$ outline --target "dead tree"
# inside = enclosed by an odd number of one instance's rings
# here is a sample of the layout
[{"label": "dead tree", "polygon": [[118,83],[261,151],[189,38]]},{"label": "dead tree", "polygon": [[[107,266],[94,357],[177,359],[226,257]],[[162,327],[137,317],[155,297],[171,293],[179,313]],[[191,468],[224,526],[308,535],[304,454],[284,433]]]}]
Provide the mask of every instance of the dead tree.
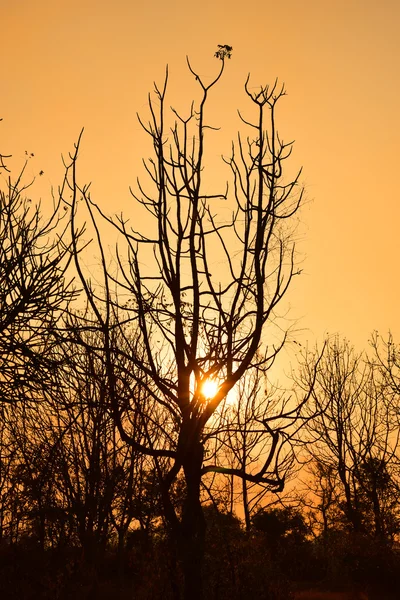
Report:
[{"label": "dead tree", "polygon": [[[311,352],[306,354],[299,383],[305,388],[309,385],[313,389],[308,409],[311,417],[307,425],[309,446],[308,450],[318,468],[316,472],[321,484],[318,494],[321,498],[321,505],[340,505],[337,498],[341,498],[345,520],[355,533],[373,532],[376,537],[383,537],[388,531],[385,521],[389,511],[390,491],[397,440],[391,418],[382,393],[382,381],[377,368],[368,361],[365,354],[357,354],[346,339],[342,341],[337,336],[327,340],[322,360],[317,353],[318,367]],[[336,499],[333,503],[332,484],[336,480]],[[336,515],[334,521],[339,522]]]},{"label": "dead tree", "polygon": [[[49,217],[44,217],[39,204],[35,205],[28,196],[30,185],[23,185],[23,170],[14,182],[9,176],[4,187],[0,192],[0,397],[0,403],[13,402],[18,399],[40,395],[40,389],[50,380],[48,376],[54,365],[49,358],[55,338],[51,335],[56,329],[64,310],[75,294],[66,274],[70,260],[70,249],[66,241],[67,223],[59,202],[54,205]],[[6,168],[0,155],[0,170]]]},{"label": "dead tree", "polygon": [[[202,477],[215,472],[262,484],[275,492],[283,489],[286,474],[279,470],[279,451],[284,433],[265,413],[258,423],[271,443],[262,463],[250,473],[241,468],[224,466],[212,460],[213,437],[218,435],[221,404],[249,369],[268,370],[286,340],[286,332],[278,339],[275,328],[277,307],[288,289],[296,270],[290,224],[301,203],[303,192],[299,185],[300,172],[292,179],[286,181],[283,168],[292,151],[292,144],[281,140],[276,127],[276,109],[286,90],[277,83],[254,90],[247,79],[244,89],[255,114],[250,120],[240,117],[249,130],[249,137],[238,136],[230,157],[223,161],[230,167],[233,183],[231,189],[208,193],[204,179],[205,166],[209,163],[206,145],[212,142],[213,128],[206,123],[205,111],[212,90],[220,79],[225,67],[225,55],[221,55],[221,67],[214,80],[206,84],[188,62],[188,68],[199,86],[200,98],[184,116],[173,110],[175,121],[170,128],[167,123],[166,99],[168,71],[162,88],[155,86],[155,100],[149,97],[150,122],[139,121],[152,140],[154,156],[145,165],[150,181],[149,191],[139,182],[135,201],[152,220],[154,230],[141,233],[123,217],[107,218],[91,198],[87,187],[79,187],[76,175],[78,143],[72,156],[67,175],[72,195],[71,210],[72,235],[78,230],[79,205],[85,204],[94,229],[102,264],[102,290],[87,278],[76,250],[75,263],[94,316],[90,327],[96,327],[103,335],[102,349],[107,367],[110,405],[121,436],[140,452],[152,457],[160,478],[163,506],[185,579],[185,598],[195,600],[202,597],[202,567],[204,551],[205,527],[200,495]],[[115,353],[128,351],[111,346],[116,312],[122,329],[128,325],[135,331],[135,344],[128,342],[131,372],[146,393],[132,396],[129,406],[119,400],[118,386],[122,383],[114,368]],[[98,213],[117,229],[126,246],[117,248],[117,269],[110,268],[98,223]],[[171,499],[171,489],[182,471],[187,490],[182,512],[177,512]],[[141,440],[136,439],[134,428],[123,427],[129,412],[135,412],[143,420]],[[203,385],[211,379],[216,383],[215,395],[208,396]],[[227,221],[218,217],[219,207],[229,207],[232,217]],[[285,413],[286,419],[294,421],[298,415],[298,406]]]}]

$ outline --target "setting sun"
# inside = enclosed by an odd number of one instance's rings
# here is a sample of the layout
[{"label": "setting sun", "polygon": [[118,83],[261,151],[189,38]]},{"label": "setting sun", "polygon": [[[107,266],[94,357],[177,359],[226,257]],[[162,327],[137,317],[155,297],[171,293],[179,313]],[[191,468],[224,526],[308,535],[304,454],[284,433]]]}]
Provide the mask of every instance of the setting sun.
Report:
[{"label": "setting sun", "polygon": [[210,379],[208,379],[202,384],[201,388],[201,392],[203,396],[207,399],[213,398],[216,394],[219,388],[219,387],[218,383],[214,380]]}]

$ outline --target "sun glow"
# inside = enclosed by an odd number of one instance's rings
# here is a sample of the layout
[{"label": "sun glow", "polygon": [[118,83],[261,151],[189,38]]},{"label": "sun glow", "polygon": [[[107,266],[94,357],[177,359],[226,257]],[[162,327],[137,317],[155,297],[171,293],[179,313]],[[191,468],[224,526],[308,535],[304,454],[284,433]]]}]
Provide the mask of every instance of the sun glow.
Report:
[{"label": "sun glow", "polygon": [[202,384],[201,389],[201,393],[206,399],[210,399],[214,397],[218,391],[219,387],[218,383],[214,380],[212,379],[208,379]]}]

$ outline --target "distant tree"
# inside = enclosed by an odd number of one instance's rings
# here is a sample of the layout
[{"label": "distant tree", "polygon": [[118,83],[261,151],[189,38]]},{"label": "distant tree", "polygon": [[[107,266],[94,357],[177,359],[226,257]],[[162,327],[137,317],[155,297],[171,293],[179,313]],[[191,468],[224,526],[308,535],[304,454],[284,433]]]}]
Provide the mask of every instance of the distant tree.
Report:
[{"label": "distant tree", "polygon": [[400,516],[398,508],[398,492],[396,484],[393,478],[392,465],[392,461],[387,457],[368,456],[359,466],[357,470],[357,483],[362,502],[364,506],[364,518],[369,526],[369,530],[374,532],[375,536],[379,538],[393,541],[400,530]]},{"label": "distant tree", "polygon": [[382,397],[389,409],[391,421],[394,425],[398,433],[400,427],[400,346],[395,341],[391,332],[386,339],[380,336],[378,332],[374,332],[371,338],[370,344],[372,349],[371,365],[377,369],[381,378],[381,389]]},{"label": "distant tree", "polygon": [[13,414],[9,406],[3,405],[1,412],[0,441],[0,541],[7,540],[9,541],[11,537],[10,532],[12,525],[13,485],[12,479],[14,470],[18,461],[17,451],[9,425],[13,418]]},{"label": "distant tree", "polygon": [[343,499],[341,485],[337,470],[333,464],[321,463],[315,457],[307,467],[307,472],[312,476],[307,481],[307,492],[310,492],[310,499],[303,498],[303,505],[311,509],[308,513],[311,523],[311,531],[316,536],[322,535],[323,539],[327,538],[328,534],[333,528],[337,529],[341,527],[343,523],[343,517],[341,507],[342,497]]},{"label": "distant tree", "polygon": [[[265,375],[258,368],[247,371],[238,384],[233,395],[224,402],[220,418],[220,434],[215,436],[214,459],[221,466],[228,464],[239,472],[256,473],[267,456],[274,453],[279,459],[276,468],[277,472],[284,472],[287,480],[293,466],[294,450],[296,446],[293,425],[300,426],[302,416],[290,401],[286,404],[282,397],[281,391],[273,389]],[[230,475],[230,493],[231,509],[242,506],[246,531],[250,531],[252,516],[266,500],[270,488],[259,481],[240,478],[240,487],[235,487],[234,482],[235,477]],[[266,435],[265,428],[270,427],[270,435]],[[264,418],[268,414],[268,421]]]},{"label": "distant tree", "polygon": [[281,542],[286,539],[291,539],[298,543],[304,540],[308,532],[307,526],[300,511],[290,506],[284,507],[262,508],[257,511],[252,519],[252,524],[253,528],[264,533],[268,544],[274,549]]},{"label": "distant tree", "polygon": [[371,532],[378,537],[388,534],[393,525],[393,514],[389,516],[388,509],[391,504],[390,491],[393,487],[396,440],[387,405],[384,400],[379,372],[367,359],[364,354],[357,354],[347,340],[341,341],[337,336],[327,340],[322,360],[317,353],[318,368],[311,354],[306,355],[300,380],[304,390],[308,384],[312,386],[311,401],[308,408],[314,413],[307,423],[309,452],[318,468],[314,471],[316,488],[320,484],[319,492],[313,488],[320,500],[319,508],[323,519],[325,533],[328,527],[328,519],[335,528],[339,524],[337,509],[341,508],[346,521],[355,533]]},{"label": "distant tree", "polygon": [[[97,331],[78,327],[87,316],[82,310],[79,315],[71,313],[64,323],[62,345],[57,349],[60,365],[55,374],[54,388],[58,391],[47,397],[47,404],[53,425],[51,436],[57,449],[54,472],[54,477],[58,498],[64,511],[72,521],[75,535],[81,545],[86,562],[96,567],[112,535],[117,535],[119,554],[123,554],[127,533],[133,521],[142,524],[154,516],[146,502],[148,498],[146,472],[150,471],[149,458],[137,452],[133,447],[122,440],[112,417],[112,410],[108,396],[107,371],[104,354],[101,350],[101,338]],[[122,402],[124,393],[135,394],[136,382],[129,374],[129,367],[115,356],[114,370],[120,374],[119,397]],[[113,341],[116,347],[123,348],[124,342],[123,338]],[[114,336],[119,333],[120,329],[114,329]],[[135,435],[140,436],[136,427]],[[119,359],[125,358],[121,352]],[[126,403],[131,396],[126,396]]]},{"label": "distant tree", "polygon": [[[243,463],[234,467],[215,461],[215,439],[220,435],[222,402],[251,368],[266,373],[286,340],[286,334],[274,326],[277,308],[297,271],[294,262],[294,246],[289,225],[302,200],[298,174],[292,179],[285,179],[283,168],[292,150],[292,144],[283,142],[276,130],[276,108],[286,91],[277,82],[254,91],[246,80],[245,91],[256,113],[254,121],[242,120],[249,128],[253,137],[239,138],[226,162],[233,176],[232,194],[208,192],[203,174],[207,158],[206,141],[212,127],[206,124],[205,111],[210,92],[220,79],[231,48],[222,45],[220,70],[213,82],[206,84],[187,62],[200,88],[200,98],[197,108],[192,107],[185,117],[174,111],[176,121],[169,130],[165,108],[168,72],[163,88],[155,87],[156,102],[149,100],[151,118],[149,124],[142,124],[153,143],[154,157],[145,164],[153,189],[147,192],[139,183],[140,196],[133,196],[153,220],[154,228],[140,234],[122,217],[106,220],[115,226],[126,245],[127,253],[117,248],[117,268],[113,270],[107,258],[95,212],[97,208],[86,187],[79,187],[76,172],[79,141],[67,174],[71,192],[71,225],[73,237],[78,229],[78,204],[85,204],[95,231],[102,266],[102,286],[95,285],[85,273],[75,245],[75,263],[94,318],[83,326],[98,330],[101,337],[96,347],[104,353],[108,380],[107,394],[121,438],[138,451],[152,458],[159,480],[164,513],[184,575],[186,600],[202,599],[202,570],[205,540],[205,522],[201,504],[201,482],[204,477],[216,473],[258,483],[271,490],[283,490],[286,470],[281,470],[281,441],[290,437],[288,431],[277,425],[277,413],[271,415],[264,411],[257,415],[260,430],[269,442],[267,451],[260,462],[249,473]],[[131,366],[129,372],[143,393],[131,394],[129,404],[120,396],[121,378],[115,367],[117,353],[124,353]],[[113,345],[113,330],[119,326],[123,335],[128,322],[135,335],[123,349]],[[172,489],[183,470],[185,496],[182,508],[174,504]],[[233,210],[231,220],[223,221],[216,214],[222,201]],[[298,416],[299,406],[295,405],[281,417],[292,424]],[[216,383],[215,395],[208,395],[203,386],[211,379]],[[141,421],[139,438],[129,420],[130,414]],[[145,268],[154,256],[153,267]]]},{"label": "distant tree", "polygon": [[[14,183],[9,176],[4,189],[0,189],[0,393],[0,403],[11,402],[39,394],[53,368],[53,362],[49,358],[54,338],[51,334],[55,329],[68,303],[75,295],[71,282],[66,279],[66,273],[70,260],[70,254],[66,236],[66,229],[60,211],[60,202],[55,204],[48,218],[43,218],[40,205],[33,206],[31,199],[26,197],[29,186],[22,184],[23,170]],[[0,170],[3,165],[0,160]]]}]

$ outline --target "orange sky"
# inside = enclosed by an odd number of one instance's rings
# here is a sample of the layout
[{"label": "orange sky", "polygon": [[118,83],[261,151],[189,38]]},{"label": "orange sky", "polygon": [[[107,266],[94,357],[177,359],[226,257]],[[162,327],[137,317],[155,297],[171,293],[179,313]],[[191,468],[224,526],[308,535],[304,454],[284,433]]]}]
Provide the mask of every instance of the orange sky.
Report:
[{"label": "orange sky", "polygon": [[[62,177],[61,153],[69,152],[82,126],[86,127],[80,163],[81,182],[92,181],[92,197],[109,213],[121,209],[134,217],[134,209],[127,187],[135,184],[142,155],[149,155],[135,112],[146,116],[146,100],[154,79],[161,83],[167,61],[171,76],[170,103],[181,109],[197,90],[185,67],[185,54],[207,81],[219,67],[213,55],[218,43],[233,45],[234,51],[223,78],[211,101],[211,124],[223,126],[216,147],[226,153],[239,125],[235,110],[248,108],[242,85],[250,70],[254,85],[273,81],[276,76],[286,83],[288,95],[281,104],[277,122],[285,140],[296,139],[292,168],[302,165],[309,203],[303,208],[300,251],[305,254],[303,278],[297,280],[291,292],[292,318],[301,318],[299,325],[307,330],[302,339],[319,340],[325,332],[340,332],[363,349],[373,328],[385,333],[390,327],[400,343],[398,296],[400,199],[397,185],[400,130],[400,2],[396,0],[291,0],[242,2],[189,1],[81,0],[0,0],[0,35],[2,52],[0,108],[0,152],[14,155],[13,168],[23,163],[25,150],[36,154],[27,167],[30,177],[43,170],[31,196],[49,198],[51,186],[57,187]],[[220,161],[216,151],[214,163],[208,166],[216,179]]]}]

